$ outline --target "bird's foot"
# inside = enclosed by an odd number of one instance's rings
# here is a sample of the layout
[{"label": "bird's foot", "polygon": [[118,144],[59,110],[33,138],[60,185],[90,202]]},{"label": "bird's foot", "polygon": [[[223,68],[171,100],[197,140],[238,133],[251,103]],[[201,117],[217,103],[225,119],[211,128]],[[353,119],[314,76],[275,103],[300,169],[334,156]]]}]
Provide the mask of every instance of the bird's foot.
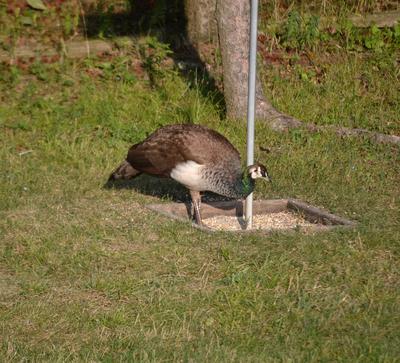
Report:
[{"label": "bird's foot", "polygon": [[201,199],[200,193],[198,192],[190,191],[191,196],[192,200],[193,210],[194,213],[193,213],[196,224],[197,224],[200,226],[204,225],[203,224],[200,211]]}]

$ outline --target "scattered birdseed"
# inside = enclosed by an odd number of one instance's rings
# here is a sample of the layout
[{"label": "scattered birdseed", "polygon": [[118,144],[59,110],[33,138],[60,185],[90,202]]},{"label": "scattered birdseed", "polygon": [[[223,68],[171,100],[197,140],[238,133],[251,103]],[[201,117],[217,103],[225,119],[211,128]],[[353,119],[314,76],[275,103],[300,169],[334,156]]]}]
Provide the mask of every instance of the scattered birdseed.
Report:
[{"label": "scattered birdseed", "polygon": [[[292,229],[298,227],[309,227],[314,225],[301,216],[288,212],[278,212],[276,213],[263,214],[257,215],[253,215],[253,229],[264,230],[277,230]],[[244,217],[220,216],[210,218],[204,219],[203,220],[204,225],[209,228],[215,230],[223,230],[232,231],[245,230],[246,223]]]}]

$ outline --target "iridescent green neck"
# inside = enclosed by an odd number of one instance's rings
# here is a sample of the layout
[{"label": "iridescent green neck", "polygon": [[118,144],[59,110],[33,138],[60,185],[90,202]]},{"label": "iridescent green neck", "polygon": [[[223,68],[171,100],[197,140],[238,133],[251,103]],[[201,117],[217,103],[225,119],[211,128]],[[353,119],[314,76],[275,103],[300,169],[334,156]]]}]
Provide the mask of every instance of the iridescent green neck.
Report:
[{"label": "iridescent green neck", "polygon": [[244,198],[248,196],[249,194],[253,192],[255,186],[255,182],[254,179],[250,178],[247,171],[246,171],[242,173],[242,178],[238,180],[238,182],[236,186],[236,190],[240,196],[240,197]]}]

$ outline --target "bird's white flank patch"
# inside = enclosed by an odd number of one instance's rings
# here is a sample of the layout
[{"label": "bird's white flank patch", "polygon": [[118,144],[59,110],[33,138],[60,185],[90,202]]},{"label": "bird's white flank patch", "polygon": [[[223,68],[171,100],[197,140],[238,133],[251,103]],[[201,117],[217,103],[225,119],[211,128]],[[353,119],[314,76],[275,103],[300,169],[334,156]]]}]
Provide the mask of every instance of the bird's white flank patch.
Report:
[{"label": "bird's white flank patch", "polygon": [[193,161],[189,160],[190,161],[183,162],[178,164],[172,169],[170,174],[171,178],[186,186],[189,190],[200,191],[205,190],[205,184],[201,172],[204,166]]}]

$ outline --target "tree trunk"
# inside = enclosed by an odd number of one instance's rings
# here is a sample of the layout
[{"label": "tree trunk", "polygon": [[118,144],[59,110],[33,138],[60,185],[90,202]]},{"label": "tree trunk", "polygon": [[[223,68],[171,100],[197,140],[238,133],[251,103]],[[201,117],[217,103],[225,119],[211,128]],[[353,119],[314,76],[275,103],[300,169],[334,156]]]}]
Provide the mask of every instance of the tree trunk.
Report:
[{"label": "tree trunk", "polygon": [[[222,58],[224,94],[227,107],[227,116],[232,118],[245,119],[247,114],[248,63],[249,51],[250,7],[250,0],[185,0],[185,9],[188,22],[187,27],[187,33],[190,41],[196,48],[199,42],[219,39],[219,46]],[[300,121],[283,115],[273,108],[264,96],[261,84],[257,78],[256,101],[256,117],[270,122],[272,127],[279,129],[300,125]]]},{"label": "tree trunk", "polygon": [[218,0],[217,9],[217,18],[219,39],[219,43],[222,59],[223,72],[224,92],[228,116],[235,118],[245,118],[247,111],[247,91],[248,67],[249,45],[249,21],[248,17],[250,8],[249,1],[233,0]]},{"label": "tree trunk", "polygon": [[187,26],[187,34],[190,42],[195,45],[199,42],[205,41],[206,42],[211,41],[217,38],[217,26],[215,10],[216,11],[216,0],[185,0],[185,9],[186,17],[188,21]]},{"label": "tree trunk", "polygon": [[[250,0],[245,1],[241,0],[217,0],[217,21],[218,25],[219,43],[222,57],[224,84],[224,92],[227,108],[228,117],[239,118],[244,119],[247,114],[247,108],[249,53],[250,19]],[[269,122],[274,129],[284,129],[295,126],[299,126],[301,122],[291,117],[284,115],[277,111],[265,97],[260,82],[257,76],[256,93],[256,118]]]}]

